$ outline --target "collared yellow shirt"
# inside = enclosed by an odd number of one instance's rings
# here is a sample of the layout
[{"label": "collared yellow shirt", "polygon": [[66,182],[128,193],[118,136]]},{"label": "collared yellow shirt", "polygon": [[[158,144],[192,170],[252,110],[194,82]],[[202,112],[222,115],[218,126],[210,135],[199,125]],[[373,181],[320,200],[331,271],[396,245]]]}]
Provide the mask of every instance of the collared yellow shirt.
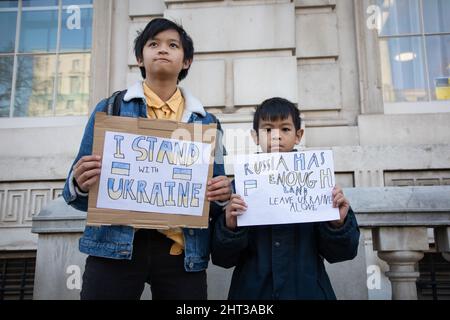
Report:
[{"label": "collared yellow shirt", "polygon": [[179,87],[169,100],[165,102],[147,86],[144,81],[143,85],[144,93],[146,98],[147,106],[147,110],[148,118],[153,119],[162,119],[175,121],[180,122],[183,114],[185,102]]},{"label": "collared yellow shirt", "polygon": [[[146,98],[148,119],[158,119],[171,120],[180,122],[183,114],[185,102],[179,87],[170,99],[165,102],[156,94],[143,82],[144,94]],[[174,228],[167,230],[158,230],[174,242],[170,250],[170,255],[181,255],[185,246],[183,233],[181,228]]]}]

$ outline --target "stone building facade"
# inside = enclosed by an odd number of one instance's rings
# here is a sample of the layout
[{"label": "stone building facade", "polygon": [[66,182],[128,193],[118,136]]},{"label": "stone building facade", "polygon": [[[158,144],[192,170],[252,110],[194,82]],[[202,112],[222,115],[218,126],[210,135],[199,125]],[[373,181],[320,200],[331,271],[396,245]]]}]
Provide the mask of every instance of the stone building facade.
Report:
[{"label": "stone building facade", "polygon": [[[437,30],[427,29],[427,17],[436,8],[418,0],[406,8],[420,18],[419,29],[402,32],[405,8],[401,1],[341,0],[93,0],[92,5],[92,46],[90,50],[90,80],[89,109],[69,115],[42,117],[20,117],[8,116],[0,118],[0,257],[7,257],[8,252],[33,252],[37,247],[37,235],[30,232],[32,217],[60,194],[67,172],[76,153],[88,115],[97,101],[141,79],[132,48],[136,33],[155,17],[166,17],[182,24],[194,40],[196,55],[188,77],[180,84],[189,88],[223,124],[227,151],[227,174],[232,175],[231,159],[235,153],[254,152],[256,148],[249,139],[241,139],[242,134],[249,136],[254,107],[268,97],[281,96],[299,104],[306,132],[302,145],[308,148],[333,148],[337,181],[345,188],[450,185],[450,99],[436,93],[437,85],[432,80],[450,76],[450,26],[443,21]],[[358,272],[363,280],[371,266],[378,266],[382,272],[389,268],[373,251],[371,230],[363,228]],[[357,289],[336,283],[343,297],[357,298],[349,295],[355,289],[361,299],[391,298],[389,281],[382,275],[382,289],[369,290],[361,280]],[[426,55],[433,40],[439,41],[441,63],[440,75],[433,74],[432,61]],[[423,41],[422,49],[416,52],[414,46],[396,46],[397,39],[416,34],[410,42]],[[399,80],[407,78],[410,71],[423,77],[410,86]],[[449,17],[450,8],[445,1],[432,1],[434,4]],[[331,273],[339,274],[342,266],[328,266]],[[398,68],[396,64],[413,63],[413,67]],[[435,241],[430,232],[428,238],[431,244]],[[442,16],[435,12],[438,22]],[[409,25],[416,25],[412,17]]]}]

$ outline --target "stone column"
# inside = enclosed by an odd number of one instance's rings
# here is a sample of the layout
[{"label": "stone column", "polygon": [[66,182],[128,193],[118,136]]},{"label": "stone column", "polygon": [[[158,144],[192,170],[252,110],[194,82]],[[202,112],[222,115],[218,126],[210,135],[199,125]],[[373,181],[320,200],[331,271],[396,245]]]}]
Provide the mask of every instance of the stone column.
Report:
[{"label": "stone column", "polygon": [[392,300],[417,300],[417,294],[416,281],[420,274],[415,271],[415,264],[424,257],[423,252],[415,251],[383,251],[378,253],[379,258],[389,263],[390,271],[386,272],[386,275],[391,282],[392,288]]},{"label": "stone column", "polygon": [[417,262],[423,258],[423,251],[429,250],[427,234],[427,229],[424,227],[381,227],[372,229],[373,237],[373,242],[374,250],[377,250],[380,258],[388,263],[390,269],[386,274],[392,285],[392,300],[417,300],[417,292],[416,283],[419,273],[415,271],[415,266]]},{"label": "stone column", "polygon": [[50,202],[38,215],[33,218],[32,232],[38,234],[38,247],[37,252],[33,300],[76,300],[80,299],[81,279],[84,269],[86,256],[78,251],[78,241],[82,234],[85,227],[86,213],[74,209],[66,204],[62,197]]}]

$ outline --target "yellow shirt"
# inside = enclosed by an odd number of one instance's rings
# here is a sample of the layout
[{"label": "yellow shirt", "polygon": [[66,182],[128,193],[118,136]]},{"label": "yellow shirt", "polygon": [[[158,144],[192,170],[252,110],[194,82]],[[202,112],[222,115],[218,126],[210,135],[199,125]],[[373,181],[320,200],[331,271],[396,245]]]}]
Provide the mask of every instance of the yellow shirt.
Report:
[{"label": "yellow shirt", "polygon": [[184,99],[179,88],[178,87],[176,91],[170,99],[166,102],[162,101],[160,97],[153,92],[144,82],[143,85],[144,93],[146,98],[147,106],[147,110],[148,118],[153,119],[162,119],[175,121],[180,122],[184,111]]}]

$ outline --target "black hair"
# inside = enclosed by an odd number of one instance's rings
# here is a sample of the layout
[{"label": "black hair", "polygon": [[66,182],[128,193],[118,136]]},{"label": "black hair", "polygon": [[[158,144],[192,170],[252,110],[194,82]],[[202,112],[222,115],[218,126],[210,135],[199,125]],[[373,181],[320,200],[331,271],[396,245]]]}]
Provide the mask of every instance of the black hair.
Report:
[{"label": "black hair", "polygon": [[253,128],[258,135],[259,124],[261,120],[268,121],[284,120],[289,118],[291,115],[296,131],[301,130],[301,121],[299,109],[295,105],[295,104],[283,98],[277,97],[265,100],[262,104],[258,106],[254,115]]},{"label": "black hair", "polygon": [[[174,22],[163,18],[156,18],[149,22],[142,32],[141,31],[135,40],[134,46],[135,55],[138,60],[143,60],[143,50],[148,40],[152,39],[158,34],[164,31],[169,30],[173,30],[177,31],[180,37],[181,42],[184,53],[184,62],[193,59],[194,53],[194,49],[193,42],[191,38],[185,31],[181,26]],[[188,73],[189,68],[181,70],[178,76],[178,81],[182,80],[186,77]],[[146,72],[144,67],[140,67],[141,74],[144,79],[146,78]]]}]

